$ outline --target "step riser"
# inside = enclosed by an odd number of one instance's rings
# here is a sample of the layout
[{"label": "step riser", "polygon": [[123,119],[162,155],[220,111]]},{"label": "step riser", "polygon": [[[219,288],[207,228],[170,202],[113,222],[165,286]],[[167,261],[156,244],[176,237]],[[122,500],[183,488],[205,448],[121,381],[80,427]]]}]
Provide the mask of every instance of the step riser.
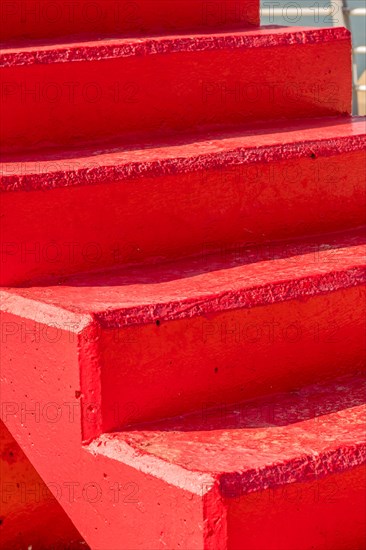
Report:
[{"label": "step riser", "polygon": [[[126,142],[138,142],[143,138],[207,128],[248,124],[256,120],[328,116],[351,111],[350,81],[351,77],[350,40],[344,38],[337,41],[267,47],[252,47],[199,51],[186,51],[140,55],[95,61],[36,64],[4,68],[2,92],[2,129],[4,150],[23,150],[54,145],[66,147],[122,134]],[[314,72],[314,57],[319,61]]]},{"label": "step riser", "polygon": [[[366,351],[364,334],[366,313],[364,303],[364,287],[355,287],[301,300],[292,300],[251,309],[237,310],[188,319],[150,325],[101,331],[99,343],[100,354],[103,431],[119,429],[126,424],[174,416],[194,410],[202,410],[202,414],[209,414],[209,407],[225,407],[231,403],[264,394],[293,390],[306,384],[362,369]],[[90,379],[82,380],[84,394],[91,391]]]},{"label": "step riser", "polygon": [[[0,284],[4,286],[14,285],[122,264],[134,264],[157,259],[172,259],[184,256],[197,255],[204,258],[215,251],[224,256],[231,246],[240,250],[246,246],[268,241],[346,229],[363,224],[366,201],[363,173],[366,159],[364,150],[310,158],[313,148],[309,145],[305,158],[233,165],[173,175],[160,175],[93,185],[23,192],[19,191],[3,193],[1,199],[3,216],[0,221],[2,240],[0,263]],[[4,186],[12,174],[4,172]],[[18,173],[17,167],[8,167]]]},{"label": "step riser", "polygon": [[318,550],[350,549],[363,548],[366,537],[365,517],[366,513],[366,504],[364,491],[366,480],[366,470],[363,465],[341,473],[326,476],[314,481],[285,485],[278,488],[227,500],[228,541],[227,550],[236,550],[241,547],[250,550],[309,550],[316,548]]},{"label": "step riser", "polygon": [[259,25],[259,0],[180,0],[136,0],[132,1],[110,0],[74,0],[70,3],[63,0],[24,0],[16,2],[3,2],[1,11],[2,27],[0,35],[1,40],[21,38],[46,38],[83,33],[114,33],[133,32],[146,33],[160,31],[175,31],[185,29],[191,30],[195,28],[204,29],[242,27]]}]

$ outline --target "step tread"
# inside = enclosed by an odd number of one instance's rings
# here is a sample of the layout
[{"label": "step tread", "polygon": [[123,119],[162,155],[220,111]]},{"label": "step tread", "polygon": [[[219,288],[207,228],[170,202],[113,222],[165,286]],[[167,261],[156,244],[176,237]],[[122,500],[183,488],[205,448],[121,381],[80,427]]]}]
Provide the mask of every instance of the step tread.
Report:
[{"label": "step tread", "polygon": [[36,45],[30,42],[28,46],[11,47],[0,50],[0,67],[22,66],[26,65],[88,61],[99,61],[106,59],[146,55],[165,54],[192,51],[204,51],[228,49],[238,49],[270,47],[292,45],[322,43],[343,40],[349,40],[350,34],[348,30],[342,27],[319,28],[307,27],[299,27],[265,26],[238,32],[204,33],[153,36],[149,37],[118,37],[96,40],[90,42],[86,41],[60,43],[59,41],[52,40]]},{"label": "step tread", "polygon": [[156,175],[176,174],[240,164],[295,159],[311,155],[326,156],[364,149],[366,144],[366,117],[331,117],[331,118],[290,121],[282,121],[275,125],[254,124],[247,128],[226,133],[209,133],[187,136],[184,140],[175,138],[158,144],[140,143],[138,147],[126,147],[116,139],[111,142],[85,149],[44,152],[35,154],[4,156],[0,166],[0,191],[14,191],[43,189],[81,185],[90,185]]},{"label": "step tread", "polygon": [[[184,471],[210,475],[215,481],[219,481],[221,491],[224,496],[234,496],[292,482],[300,482],[338,472],[363,463],[366,459],[366,404],[366,380],[361,376],[342,378],[326,383],[312,385],[291,393],[275,395],[231,406],[222,406],[215,409],[204,409],[192,415],[140,426],[129,431],[101,435],[87,447],[91,453],[109,456],[121,461],[134,459],[134,468],[147,469],[158,476],[166,476],[172,484],[178,471],[168,467],[164,470],[162,462],[182,469],[181,479]],[[197,483],[203,479],[197,474]]]},{"label": "step tread", "polygon": [[119,326],[187,318],[219,311],[254,307],[294,299],[305,300],[310,297],[362,284],[366,281],[365,258],[365,233],[361,229],[349,233],[283,243],[274,243],[255,248],[250,247],[232,251],[224,250],[220,255],[190,258],[170,263],[115,270],[103,273],[85,274],[68,278],[56,286],[37,286],[28,288],[8,289],[2,291],[2,310],[11,311],[21,308],[22,314],[37,316],[41,319],[47,313],[60,314],[60,324],[65,311],[93,317],[105,327],[115,328]]}]

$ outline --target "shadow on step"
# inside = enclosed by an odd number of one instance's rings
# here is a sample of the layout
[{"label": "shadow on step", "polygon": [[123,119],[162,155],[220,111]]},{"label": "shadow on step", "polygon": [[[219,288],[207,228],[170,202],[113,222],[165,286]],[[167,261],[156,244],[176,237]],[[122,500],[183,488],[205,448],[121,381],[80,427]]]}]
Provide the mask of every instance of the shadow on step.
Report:
[{"label": "shadow on step", "polygon": [[262,428],[268,429],[272,428],[291,426],[323,417],[335,413],[361,406],[366,402],[366,379],[362,376],[346,376],[327,383],[315,384],[295,391],[267,396],[235,404],[215,403],[206,403],[201,410],[194,413],[168,419],[157,422],[151,422],[128,427],[125,431],[162,432],[194,432],[248,430]]},{"label": "shadow on step", "polygon": [[[332,252],[345,247],[360,246],[366,243],[366,232],[361,232],[359,227],[354,230],[350,231],[288,241],[274,242],[268,242],[258,246],[247,243],[238,243],[231,247],[225,246],[203,251],[200,255],[172,261],[166,260],[158,263],[151,263],[140,266],[120,266],[98,272],[91,272],[69,277],[61,280],[58,285],[76,289],[82,287],[96,288],[101,287],[120,287],[132,285],[153,285],[198,276],[202,274],[227,270],[238,267],[258,264],[258,272],[263,274],[263,269],[270,269],[269,262],[276,260],[289,260],[283,264],[291,268],[302,265],[303,261],[302,256],[306,256],[305,261],[308,266],[315,266],[323,261],[318,257],[320,253],[329,251],[329,258],[333,258],[335,268],[337,264],[336,254]],[[42,283],[38,283],[33,286],[52,286],[49,281]]]}]

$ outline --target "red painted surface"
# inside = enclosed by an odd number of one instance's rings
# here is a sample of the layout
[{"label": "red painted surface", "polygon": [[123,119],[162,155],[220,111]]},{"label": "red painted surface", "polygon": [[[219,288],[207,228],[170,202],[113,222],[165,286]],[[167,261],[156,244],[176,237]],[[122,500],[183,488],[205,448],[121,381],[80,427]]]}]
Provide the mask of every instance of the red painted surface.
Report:
[{"label": "red painted surface", "polygon": [[[98,453],[111,455],[123,439],[135,449],[195,472],[203,472],[218,476],[220,493],[226,498],[233,498],[281,484],[306,481],[334,471],[361,464],[366,457],[365,436],[363,432],[365,413],[364,401],[366,385],[362,377],[344,377],[330,383],[313,385],[284,394],[273,395],[230,405],[224,401],[219,407],[205,409],[194,414],[139,426],[137,430],[104,435],[88,447]],[[343,457],[344,464],[339,463],[338,451],[341,446],[347,449]],[[328,434],[326,439],[319,438],[320,433]],[[232,445],[224,445],[226,438],[230,441]],[[241,450],[237,453],[232,450],[236,448]]]},{"label": "red painted surface", "polygon": [[[70,21],[68,2],[5,2],[4,49],[0,52],[3,161],[1,187],[3,205],[0,284],[9,285],[1,291],[1,417],[22,453],[16,463],[20,476],[40,475],[54,496],[49,503],[7,510],[6,548],[33,541],[46,549],[75,540],[63,515],[59,529],[49,530],[62,508],[93,550],[169,549],[218,550],[362,550],[366,536],[364,487],[366,454],[365,393],[365,235],[361,228],[364,207],[365,119],[351,119],[351,41],[346,29],[242,28],[258,22],[258,1],[208,2],[175,2],[138,0],[118,7],[138,11],[139,19],[116,17],[117,2],[76,0]],[[84,9],[104,10],[93,24]],[[5,481],[14,482],[15,470],[5,469]],[[57,16],[46,25],[43,20],[51,8]],[[27,517],[27,531],[20,526],[20,517]]]},{"label": "red painted surface", "polygon": [[[55,146],[78,146],[82,143],[120,136],[127,142],[139,143],[143,139],[149,139],[168,134],[178,135],[206,128],[247,125],[257,120],[326,116],[351,113],[351,44],[349,32],[342,28],[324,29],[302,29],[270,27],[239,32],[138,38],[127,38],[59,43],[52,42],[34,47],[19,47],[1,51],[0,64],[3,68],[2,119],[2,142],[4,150],[22,150]],[[317,58],[317,72],[312,69]]]},{"label": "red painted surface", "polygon": [[274,127],[258,125],[255,129],[217,136],[213,135],[182,141],[125,150],[118,142],[102,153],[98,148],[29,156],[19,155],[0,166],[1,174],[0,190],[3,216],[0,221],[2,244],[0,260],[1,285],[17,285],[48,277],[58,277],[75,272],[95,270],[124,263],[132,264],[155,260],[172,259],[195,254],[203,257],[217,250],[222,254],[230,247],[241,249],[244,245],[330,231],[337,231],[363,224],[366,207],[366,196],[364,182],[366,120],[346,118],[324,120],[319,119],[282,123]]},{"label": "red painted surface", "polygon": [[[57,549],[84,550],[88,548],[71,522],[59,504],[35,470],[21,449],[2,422],[0,420],[0,549],[22,550],[31,547],[38,550]],[[52,525],[52,529],[44,527]]]},{"label": "red painted surface", "polygon": [[366,471],[364,465],[341,473],[320,477],[316,480],[293,484],[245,496],[235,501],[228,502],[227,522],[229,535],[227,545],[228,550],[240,550],[245,543],[245,550],[318,550],[351,549],[364,550],[366,537],[365,518],[366,512],[365,495]]},{"label": "red painted surface", "polygon": [[[318,488],[335,478],[339,492],[336,503],[322,505],[322,515],[314,518],[314,512],[299,518],[297,511],[304,503],[296,500],[273,506],[272,511],[284,524],[284,514],[297,515],[300,529],[307,529],[309,535],[301,547],[310,549],[314,540],[322,541],[318,548],[328,548],[326,541],[356,542],[356,548],[361,547],[364,532],[362,491],[359,467],[364,461],[366,450],[365,441],[364,378],[348,378],[286,394],[230,406],[224,403],[216,409],[206,409],[195,415],[158,424],[141,426],[139,430],[103,435],[82,450],[80,446],[80,409],[76,407],[72,423],[66,409],[56,422],[49,422],[54,409],[40,415],[39,422],[28,413],[23,429],[20,425],[21,412],[7,410],[7,421],[29,453],[40,472],[50,472],[49,449],[54,449],[53,477],[54,485],[63,495],[63,505],[92,548],[108,550],[118,541],[118,548],[146,548],[156,547],[205,549],[237,548],[229,542],[245,531],[249,548],[257,548],[253,531],[244,528],[241,509],[256,498],[264,503],[270,492],[296,491],[299,486]],[[70,400],[77,381],[66,350],[64,354],[65,363],[57,362],[53,371],[45,368],[43,380],[35,375],[31,399],[35,398],[42,408],[49,403],[50,393],[44,381],[54,383],[53,400]],[[348,511],[341,529],[336,525],[352,495],[360,507],[352,517]],[[75,491],[73,503],[69,502],[64,480],[72,480]],[[21,400],[22,390],[5,385],[5,393]],[[37,352],[29,362],[30,369],[37,364]],[[344,477],[353,483],[340,485]],[[48,441],[42,436],[46,428],[49,434]],[[255,512],[250,519],[255,524]]]},{"label": "red painted surface", "polygon": [[[18,317],[3,322],[10,340],[22,341],[23,330],[34,332],[39,324],[51,327],[42,329],[38,335],[43,344],[42,333],[53,340],[61,330],[72,333],[72,350],[78,350],[84,420],[84,440],[127,423],[174,416],[222,399],[231,402],[273,391],[289,390],[318,379],[356,371],[362,367],[365,355],[365,316],[364,289],[366,277],[364,235],[353,234],[345,238],[295,243],[241,252],[241,259],[237,254],[185,261],[116,273],[74,278],[56,286],[24,288],[2,292],[3,310]],[[91,423],[88,409],[92,401],[95,405]],[[62,346],[55,354],[65,354]],[[7,354],[19,353],[12,347]],[[170,388],[162,395],[161,387]],[[48,368],[52,369],[52,357]]]},{"label": "red painted surface", "polygon": [[63,0],[14,0],[10,2],[4,1],[1,6],[1,15],[2,25],[0,36],[2,40],[25,38],[31,39],[52,37],[82,33],[111,33],[171,31],[199,28],[204,29],[241,27],[259,25],[259,0],[172,0],[74,0],[70,2]]}]

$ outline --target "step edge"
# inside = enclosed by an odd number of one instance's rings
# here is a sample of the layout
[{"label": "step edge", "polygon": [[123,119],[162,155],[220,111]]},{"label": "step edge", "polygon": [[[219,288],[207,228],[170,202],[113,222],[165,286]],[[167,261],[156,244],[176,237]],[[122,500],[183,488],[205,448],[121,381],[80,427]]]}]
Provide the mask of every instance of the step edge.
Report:
[{"label": "step edge", "polygon": [[74,311],[38,300],[22,296],[13,292],[11,292],[0,288],[0,312],[35,322],[40,325],[52,326],[58,329],[65,330],[75,334],[80,334],[86,329],[92,325],[96,323],[91,314],[86,313],[82,313]]},{"label": "step edge", "polygon": [[[161,458],[140,451],[124,441],[115,441],[107,434],[103,434],[88,444],[84,444],[83,449],[95,456],[101,455],[113,460],[123,463],[141,472],[159,479],[196,495],[203,496],[213,488],[216,482],[215,477],[210,474],[196,471],[191,471],[181,466],[170,463]],[[123,460],[116,458],[116,455],[121,455]]]},{"label": "step edge", "polygon": [[[219,478],[220,495],[224,498],[239,498],[244,495],[293,483],[303,483],[323,478],[328,475],[337,474],[358,466],[366,464],[366,440],[357,442],[353,445],[341,444],[333,449],[316,454],[305,454],[301,457],[293,459],[287,462],[278,463],[255,470],[249,470],[242,472],[233,472],[221,474]],[[343,459],[347,455],[347,462]]]},{"label": "step edge", "polygon": [[163,322],[168,322],[241,309],[249,309],[294,300],[305,300],[344,289],[362,286],[366,283],[366,266],[353,266],[332,271],[324,274],[316,273],[312,275],[297,278],[289,277],[287,281],[278,281],[274,283],[261,284],[246,289],[230,290],[218,292],[209,296],[203,296],[182,300],[170,301],[168,309],[166,302],[157,303],[152,306],[148,304],[119,308],[112,310],[100,312],[94,312],[94,317],[103,329],[117,329],[126,326],[151,324],[159,321],[159,325]]},{"label": "step edge", "polygon": [[[95,310],[88,311],[75,308],[71,305],[56,304],[22,295],[20,289],[4,289],[0,291],[1,306],[0,310],[34,320],[43,324],[48,320],[51,324],[56,321],[59,328],[66,327],[79,332],[91,324],[97,324],[100,329],[120,329],[127,326],[152,324],[180,320],[238,309],[249,309],[297,299],[304,300],[341,290],[361,286],[366,283],[366,261],[358,264],[352,258],[342,267],[334,268],[335,256],[331,256],[325,268],[320,259],[317,263],[318,267],[311,273],[300,276],[296,267],[284,278],[269,282],[259,283],[245,287],[241,281],[234,283],[227,282],[224,289],[183,299],[177,298],[153,303],[143,303],[136,305],[117,305],[107,310]],[[334,250],[345,251],[356,248],[363,250],[366,245],[359,242],[353,246],[351,241],[346,241],[340,249],[330,247],[316,248],[311,252],[292,254],[291,259],[323,253],[325,257]],[[277,261],[279,259],[263,259],[263,263]],[[324,269],[320,272],[319,266]]]},{"label": "step edge", "polygon": [[[229,49],[246,49],[251,46],[257,48],[331,43],[345,40],[350,42],[351,34],[345,27],[326,27],[322,28],[312,27],[286,27],[262,26],[256,31],[228,32],[217,35],[213,34],[205,35],[182,35],[135,39],[128,38],[112,40],[108,45],[97,40],[96,44],[73,45],[59,45],[39,47],[37,51],[29,51],[25,48],[10,50],[0,50],[0,67],[6,68],[45,64],[100,61],[135,56],[158,55],[176,53],[199,52]],[[263,30],[269,31],[278,28],[283,32],[263,34]]]},{"label": "step edge", "polygon": [[[359,135],[342,136],[333,138],[306,139],[279,144],[256,146],[241,146],[220,150],[219,142],[214,152],[215,145],[209,152],[198,154],[184,155],[184,146],[177,146],[178,154],[174,159],[170,156],[148,161],[141,160],[137,161],[118,160],[119,152],[109,154],[107,153],[90,157],[90,167],[77,168],[77,166],[64,170],[47,171],[47,164],[54,168],[61,160],[19,162],[21,172],[14,174],[14,163],[0,163],[0,193],[27,191],[33,191],[82,186],[105,185],[150,177],[158,177],[191,173],[204,170],[217,170],[223,167],[301,159],[310,156],[325,158],[337,156],[348,153],[366,150],[366,127]],[[27,163],[37,165],[38,172],[30,173]],[[107,155],[111,156],[113,162],[105,163],[102,158]],[[43,163],[46,170],[41,169]],[[187,148],[194,145],[190,144]]]}]

